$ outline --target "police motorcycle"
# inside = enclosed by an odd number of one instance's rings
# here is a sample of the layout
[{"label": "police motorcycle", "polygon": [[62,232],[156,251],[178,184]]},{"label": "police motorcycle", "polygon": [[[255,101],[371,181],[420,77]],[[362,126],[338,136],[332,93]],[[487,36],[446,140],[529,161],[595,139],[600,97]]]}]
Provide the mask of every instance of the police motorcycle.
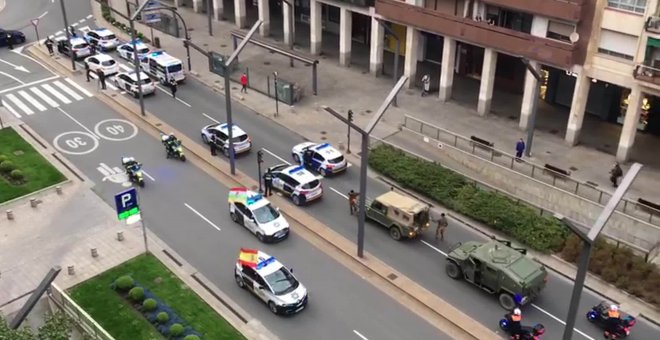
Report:
[{"label": "police motorcycle", "polygon": [[544,334],[545,330],[544,326],[542,324],[538,323],[532,327],[528,326],[520,326],[520,334],[513,334],[514,330],[512,326],[513,322],[511,313],[504,314],[504,318],[499,321],[499,327],[510,336],[510,339],[517,340],[539,340],[541,335]]},{"label": "police motorcycle", "polygon": [[608,311],[611,305],[605,301],[601,301],[598,305],[594,306],[587,312],[586,316],[589,321],[597,325],[605,330],[605,338],[618,339],[627,337],[630,333],[631,328],[636,324],[636,320],[633,316],[621,313],[619,323],[613,332],[608,332]]},{"label": "police motorcycle", "polygon": [[173,157],[178,159],[184,162],[186,161],[186,157],[184,153],[181,141],[175,138],[172,134],[168,135],[161,133],[161,140],[166,149],[167,158]]},{"label": "police motorcycle", "polygon": [[132,157],[122,157],[122,164],[128,176],[130,181],[137,184],[141,187],[145,187],[145,182],[143,177],[142,164],[138,162]]}]

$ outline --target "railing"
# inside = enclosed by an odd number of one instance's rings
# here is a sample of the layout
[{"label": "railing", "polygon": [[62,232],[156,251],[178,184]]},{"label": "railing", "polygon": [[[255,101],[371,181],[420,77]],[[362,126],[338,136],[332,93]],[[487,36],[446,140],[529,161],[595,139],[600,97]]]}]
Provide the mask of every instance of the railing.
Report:
[{"label": "railing", "polygon": [[648,32],[655,33],[659,33],[660,35],[660,17],[656,16],[649,16],[646,21],[645,26],[646,31]]},{"label": "railing", "polygon": [[87,335],[86,339],[111,340],[115,340],[112,336],[105,331],[100,325],[79,306],[63,291],[59,288],[56,284],[52,283],[48,290],[47,296],[55,305],[60,310],[70,317],[83,332]]},{"label": "railing", "polygon": [[[470,153],[475,156],[485,160],[508,168],[512,170],[562,190],[570,192],[584,199],[604,205],[613,195],[605,190],[597,188],[597,184],[578,180],[566,175],[550,170],[544,166],[538,165],[523,159],[518,159],[513,155],[504,152],[452,132],[408,115],[404,116],[404,127],[429,137],[449,144],[456,148]],[[655,226],[660,226],[660,210],[650,206],[639,203],[629,198],[624,198],[617,207],[618,211],[637,219],[644,220]]]},{"label": "railing", "polygon": [[638,64],[635,68],[633,73],[633,77],[638,80],[650,83],[657,85],[660,85],[660,70],[643,64]]},{"label": "railing", "polygon": [[[458,173],[465,178],[467,182],[480,189],[501,194],[516,202],[517,204],[526,206],[537,211],[540,216],[545,216],[557,218],[560,214],[544,208],[535,204],[519,198],[513,194],[490,185],[463,173],[455,169],[450,168],[443,164],[441,166]],[[660,242],[657,243],[654,248],[649,250],[612,236],[605,232],[600,235],[618,248],[622,246],[631,250],[644,258],[646,262],[652,261],[656,255],[651,255],[658,252],[656,248],[660,247]],[[402,147],[384,140],[377,137],[371,136],[369,148],[371,149],[375,147],[379,144],[383,144],[391,146],[404,152],[416,158],[429,162],[438,163],[428,158],[413,152]],[[585,232],[589,231],[589,226],[573,221],[572,222]]]}]

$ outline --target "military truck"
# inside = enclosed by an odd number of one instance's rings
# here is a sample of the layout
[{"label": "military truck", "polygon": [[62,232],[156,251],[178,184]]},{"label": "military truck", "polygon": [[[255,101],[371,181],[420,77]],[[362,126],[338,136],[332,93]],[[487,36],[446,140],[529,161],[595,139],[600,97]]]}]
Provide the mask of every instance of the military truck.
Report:
[{"label": "military truck", "polygon": [[371,220],[381,225],[389,230],[389,234],[393,239],[398,241],[404,238],[410,239],[418,236],[429,227],[429,206],[411,198],[400,194],[394,191],[390,191],[379,196],[371,202],[367,204],[366,217]]},{"label": "military truck", "polygon": [[489,293],[499,295],[499,303],[505,310],[512,310],[518,305],[524,305],[534,300],[545,286],[547,281],[547,272],[544,266],[526,256],[526,250],[512,247],[511,242],[494,239],[488,242],[471,241],[463,243],[459,243],[451,248],[447,256],[446,274],[453,279],[458,279],[462,278]]}]

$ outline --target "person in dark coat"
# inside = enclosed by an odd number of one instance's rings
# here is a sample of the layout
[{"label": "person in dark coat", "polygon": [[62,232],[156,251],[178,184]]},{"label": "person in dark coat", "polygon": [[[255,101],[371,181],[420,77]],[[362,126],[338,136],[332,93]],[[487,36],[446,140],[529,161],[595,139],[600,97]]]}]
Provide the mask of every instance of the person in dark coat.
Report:
[{"label": "person in dark coat", "polygon": [[520,159],[523,155],[523,153],[525,149],[525,143],[521,137],[518,142],[516,144],[516,159]]},{"label": "person in dark coat", "polygon": [[610,180],[614,188],[618,187],[618,184],[619,178],[623,176],[623,172],[618,162],[614,164],[614,166],[610,171]]},{"label": "person in dark coat", "polygon": [[176,99],[177,86],[177,82],[176,81],[172,76],[169,81],[169,87],[170,85],[171,93],[173,98]]},{"label": "person in dark coat", "polygon": [[359,193],[355,192],[354,190],[350,190],[348,194],[349,206],[351,216],[352,215],[358,212],[358,202]]},{"label": "person in dark coat", "polygon": [[90,82],[91,75],[91,71],[88,63],[84,63],[86,77],[86,81],[89,82]]},{"label": "person in dark coat", "polygon": [[104,90],[106,89],[106,81],[105,83],[106,76],[102,70],[98,70],[97,74],[98,76],[99,82],[101,86],[101,89]]},{"label": "person in dark coat", "polygon": [[45,42],[45,44],[50,56],[52,56],[54,55],[53,48],[53,42],[49,36]]},{"label": "person in dark coat", "polygon": [[211,155],[214,156],[218,155],[217,154],[216,138],[215,135],[211,135],[211,139],[209,143]]},{"label": "person in dark coat", "polygon": [[303,166],[306,168],[311,169],[312,167],[312,150],[306,149],[303,153]]},{"label": "person in dark coat", "polygon": [[268,169],[268,171],[263,175],[265,191],[264,192],[264,196],[267,197],[271,195],[272,195],[272,182],[273,178],[272,173],[270,169]]},{"label": "person in dark coat", "polygon": [[7,45],[10,50],[13,50],[13,37],[11,33],[7,33],[5,38],[6,38]]}]

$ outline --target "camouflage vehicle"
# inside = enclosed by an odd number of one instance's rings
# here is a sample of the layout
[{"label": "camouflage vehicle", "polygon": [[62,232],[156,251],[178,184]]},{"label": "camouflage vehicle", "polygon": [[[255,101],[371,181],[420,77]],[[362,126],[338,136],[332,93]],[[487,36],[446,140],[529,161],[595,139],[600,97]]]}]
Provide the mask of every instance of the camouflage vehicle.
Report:
[{"label": "camouflage vehicle", "polygon": [[414,238],[418,236],[429,227],[429,206],[416,200],[393,191],[390,191],[379,196],[367,205],[366,217],[387,228],[391,237],[397,241],[403,238]]},{"label": "camouflage vehicle", "polygon": [[499,294],[499,304],[506,310],[513,310],[517,304],[522,305],[529,303],[537,297],[545,286],[547,281],[547,272],[544,266],[526,256],[526,250],[511,247],[511,242],[494,239],[488,242],[481,242],[471,241],[463,243],[459,243],[451,248],[447,256],[446,271],[447,275],[454,279],[462,278],[491,294]]}]

